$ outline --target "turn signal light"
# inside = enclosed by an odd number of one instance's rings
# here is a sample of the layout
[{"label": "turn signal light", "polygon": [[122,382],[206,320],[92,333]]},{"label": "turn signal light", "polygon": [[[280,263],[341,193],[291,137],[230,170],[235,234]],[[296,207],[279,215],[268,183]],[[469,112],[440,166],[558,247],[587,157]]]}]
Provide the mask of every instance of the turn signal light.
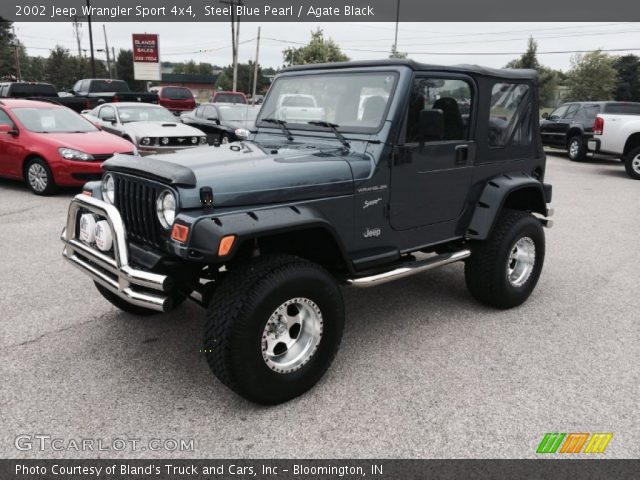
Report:
[{"label": "turn signal light", "polygon": [[172,229],[171,238],[174,240],[184,244],[187,240],[189,232],[189,227],[176,223],[175,222]]},{"label": "turn signal light", "polygon": [[222,238],[219,245],[218,254],[219,257],[226,256],[230,252],[234,244],[235,240],[235,235],[229,235]]}]

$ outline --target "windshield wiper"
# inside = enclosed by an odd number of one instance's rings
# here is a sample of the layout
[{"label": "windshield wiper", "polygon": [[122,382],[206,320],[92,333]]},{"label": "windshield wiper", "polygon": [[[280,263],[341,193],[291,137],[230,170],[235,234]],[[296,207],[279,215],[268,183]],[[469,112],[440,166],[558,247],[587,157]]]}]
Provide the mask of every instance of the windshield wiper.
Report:
[{"label": "windshield wiper", "polygon": [[286,121],[273,118],[268,118],[266,119],[262,119],[261,121],[269,123],[271,123],[279,125],[281,129],[289,141],[293,141],[294,139],[290,131],[287,127],[287,123]]},{"label": "windshield wiper", "polygon": [[350,149],[350,144],[346,139],[337,129],[339,125],[324,121],[309,121],[308,124],[328,128],[333,132],[336,137],[342,144],[345,148]]}]

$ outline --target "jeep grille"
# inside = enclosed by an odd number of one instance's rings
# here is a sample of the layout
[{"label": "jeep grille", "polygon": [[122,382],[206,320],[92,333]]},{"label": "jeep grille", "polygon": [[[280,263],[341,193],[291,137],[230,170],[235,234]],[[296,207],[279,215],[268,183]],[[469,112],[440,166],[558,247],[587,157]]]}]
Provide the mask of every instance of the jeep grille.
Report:
[{"label": "jeep grille", "polygon": [[115,185],[115,206],[119,211],[126,229],[128,239],[136,243],[159,247],[162,240],[162,229],[156,214],[156,201],[158,193],[166,188],[161,185],[128,176],[114,175]]}]

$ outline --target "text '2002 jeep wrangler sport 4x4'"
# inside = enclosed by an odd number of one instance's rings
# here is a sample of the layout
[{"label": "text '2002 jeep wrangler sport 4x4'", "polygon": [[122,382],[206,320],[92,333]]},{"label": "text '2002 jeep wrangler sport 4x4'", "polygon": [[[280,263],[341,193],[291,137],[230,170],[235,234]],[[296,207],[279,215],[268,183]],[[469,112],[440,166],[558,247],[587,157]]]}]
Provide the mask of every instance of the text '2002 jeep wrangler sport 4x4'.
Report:
[{"label": "text '2002 jeep wrangler sport 4x4'", "polygon": [[[545,163],[539,132],[537,79],[534,71],[494,70],[468,66],[442,67],[392,60],[292,67],[280,74],[270,89],[252,133],[246,141],[152,157],[116,156],[105,162],[102,182],[91,183],[72,202],[63,236],[65,258],[92,278],[101,294],[118,308],[137,315],[170,310],[189,297],[206,307],[207,319],[204,347],[210,368],[222,382],[249,400],[270,405],[293,398],[311,388],[326,371],[338,349],[345,321],[340,284],[366,287],[464,259],[467,288],[478,301],[503,309],[522,304],[534,289],[542,269],[545,251],[543,226],[549,226],[551,186],[543,183]],[[286,95],[312,95],[318,104],[313,113],[278,112],[279,99]]]}]

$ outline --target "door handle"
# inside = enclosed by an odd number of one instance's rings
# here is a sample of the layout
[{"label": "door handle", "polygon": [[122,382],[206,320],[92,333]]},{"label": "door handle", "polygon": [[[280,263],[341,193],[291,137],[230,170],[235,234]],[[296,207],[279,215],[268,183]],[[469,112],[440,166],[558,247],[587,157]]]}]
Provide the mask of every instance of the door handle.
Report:
[{"label": "door handle", "polygon": [[468,145],[464,144],[465,145],[459,145],[455,147],[455,164],[458,165],[463,165],[467,163],[468,157],[468,153],[469,149]]}]

